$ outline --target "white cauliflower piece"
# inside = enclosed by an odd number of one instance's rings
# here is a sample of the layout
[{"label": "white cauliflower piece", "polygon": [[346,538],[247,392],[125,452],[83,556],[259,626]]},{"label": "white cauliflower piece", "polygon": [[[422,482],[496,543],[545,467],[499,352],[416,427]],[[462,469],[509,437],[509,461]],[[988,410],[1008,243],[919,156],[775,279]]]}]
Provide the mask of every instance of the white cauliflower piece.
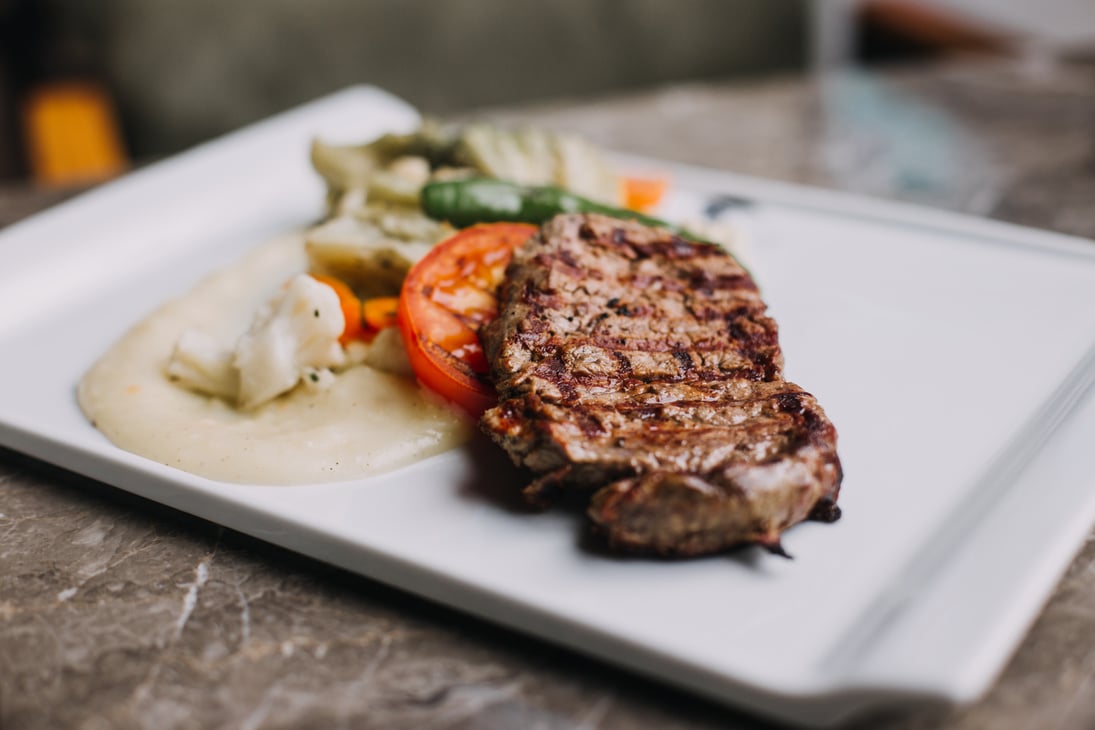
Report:
[{"label": "white cauliflower piece", "polygon": [[194,329],[183,333],[176,344],[168,363],[166,370],[168,376],[191,390],[235,401],[239,388],[239,380],[237,372],[233,365],[234,354],[231,349],[223,346],[214,338],[206,333]]},{"label": "white cauliflower piece", "polygon": [[258,311],[250,328],[238,341],[233,364],[239,375],[238,405],[242,408],[253,408],[293,388],[307,374],[312,380],[318,371],[345,364],[345,353],[337,340],[346,325],[337,294],[328,286],[305,274],[299,274],[291,279],[285,288]]}]

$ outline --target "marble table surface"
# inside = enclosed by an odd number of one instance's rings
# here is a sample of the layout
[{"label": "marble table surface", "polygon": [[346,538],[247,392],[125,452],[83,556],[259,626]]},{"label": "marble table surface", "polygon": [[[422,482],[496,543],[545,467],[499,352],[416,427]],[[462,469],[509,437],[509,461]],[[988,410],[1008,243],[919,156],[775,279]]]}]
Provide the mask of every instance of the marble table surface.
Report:
[{"label": "marble table surface", "polygon": [[[44,728],[504,728],[576,730],[763,728],[770,724],[492,625],[0,448],[0,729]],[[683,84],[643,93],[482,111],[476,117],[577,131],[615,149],[768,177],[896,198],[1095,238],[1095,67],[1027,68],[1012,62],[968,62],[842,75],[819,82],[799,79]],[[860,719],[855,727],[891,730],[921,728],[1095,728],[1095,541],[1088,540],[994,687],[980,702],[947,715],[905,714]],[[70,193],[0,185],[0,227],[57,202]]]}]

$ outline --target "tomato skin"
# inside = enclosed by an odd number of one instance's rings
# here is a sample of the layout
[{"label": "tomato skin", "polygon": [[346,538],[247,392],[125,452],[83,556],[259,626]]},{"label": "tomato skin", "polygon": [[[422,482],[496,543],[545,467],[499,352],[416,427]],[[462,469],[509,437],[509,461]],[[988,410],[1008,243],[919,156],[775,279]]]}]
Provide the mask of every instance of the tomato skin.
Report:
[{"label": "tomato skin", "polygon": [[422,385],[455,404],[472,416],[477,418],[497,402],[493,387],[473,375],[449,368],[449,359],[441,348],[430,341],[419,339],[410,347],[407,331],[402,329],[403,336],[412,368]]},{"label": "tomato skin", "polygon": [[513,251],[539,230],[535,225],[511,223],[478,224],[461,231],[436,246],[408,272],[399,297],[397,319],[412,368],[421,383],[476,417],[496,403],[496,396],[489,380],[489,367],[478,336],[480,328],[497,316],[496,292]]}]

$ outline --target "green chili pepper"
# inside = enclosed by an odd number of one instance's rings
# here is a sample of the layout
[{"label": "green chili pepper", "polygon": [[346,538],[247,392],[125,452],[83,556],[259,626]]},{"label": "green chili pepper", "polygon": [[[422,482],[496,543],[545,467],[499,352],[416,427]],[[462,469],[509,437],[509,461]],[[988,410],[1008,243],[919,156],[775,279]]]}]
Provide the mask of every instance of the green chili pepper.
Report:
[{"label": "green chili pepper", "polygon": [[433,219],[447,221],[456,227],[466,227],[477,223],[494,222],[522,222],[540,224],[560,213],[597,213],[624,219],[634,220],[647,225],[660,227],[690,238],[697,238],[682,228],[631,210],[603,205],[553,186],[526,186],[491,178],[471,178],[462,180],[431,182],[421,189],[421,202],[426,215]]}]

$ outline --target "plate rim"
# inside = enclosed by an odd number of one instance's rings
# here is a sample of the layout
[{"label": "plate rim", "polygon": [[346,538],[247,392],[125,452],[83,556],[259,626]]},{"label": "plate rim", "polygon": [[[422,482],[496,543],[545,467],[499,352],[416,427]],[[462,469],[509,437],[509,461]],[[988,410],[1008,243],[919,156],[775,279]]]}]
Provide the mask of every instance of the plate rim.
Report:
[{"label": "plate rim", "polygon": [[[269,511],[254,528],[217,519],[213,506],[228,507],[253,515],[254,506],[209,489],[195,505],[188,494],[174,494],[171,489],[206,481],[203,490],[215,482],[194,477],[181,479],[168,467],[153,465],[114,447],[92,450],[26,428],[0,404],[0,444],[153,500],[401,588],[520,631],[529,632],[640,673],[651,650],[637,647],[638,654],[592,650],[581,630],[564,640],[528,628],[526,616],[500,615],[467,595],[451,602],[422,587],[408,587],[406,577],[391,576],[391,568],[373,562],[370,573],[340,556],[320,555],[302,539],[271,536],[286,517]],[[676,681],[663,670],[644,673],[760,713],[801,723],[825,725],[843,719],[848,711],[883,702],[930,701],[948,704],[970,702],[985,691],[1001,668],[999,652],[1007,654],[1017,645],[1067,563],[1059,557],[1077,550],[1095,512],[1095,499],[1091,499],[1061,538],[1054,543],[1052,564],[1059,569],[1036,593],[1045,594],[1010,619],[1012,642],[997,643],[997,656],[981,661],[981,669],[968,671],[966,681],[949,688],[879,685],[866,682],[789,693],[726,678],[707,676],[695,667],[680,667],[682,681]],[[909,204],[866,197],[860,195],[762,179],[722,171],[632,155],[615,155],[623,164],[637,169],[668,168],[682,187],[750,196],[763,202],[846,216],[856,216],[879,222],[929,228],[997,244],[1016,245],[1095,263],[1095,243],[1083,238]],[[299,115],[337,106],[347,100],[392,103],[409,110],[404,102],[374,86],[353,86],[162,161],[31,216],[0,231],[0,262],[13,241],[36,236],[36,228],[99,206],[147,180],[172,175],[178,160],[210,159],[242,139],[252,140],[254,132],[274,129]],[[1089,391],[1079,406],[1092,401]],[[775,707],[789,701],[796,707]],[[674,661],[672,657],[661,657],[662,663]]]}]

